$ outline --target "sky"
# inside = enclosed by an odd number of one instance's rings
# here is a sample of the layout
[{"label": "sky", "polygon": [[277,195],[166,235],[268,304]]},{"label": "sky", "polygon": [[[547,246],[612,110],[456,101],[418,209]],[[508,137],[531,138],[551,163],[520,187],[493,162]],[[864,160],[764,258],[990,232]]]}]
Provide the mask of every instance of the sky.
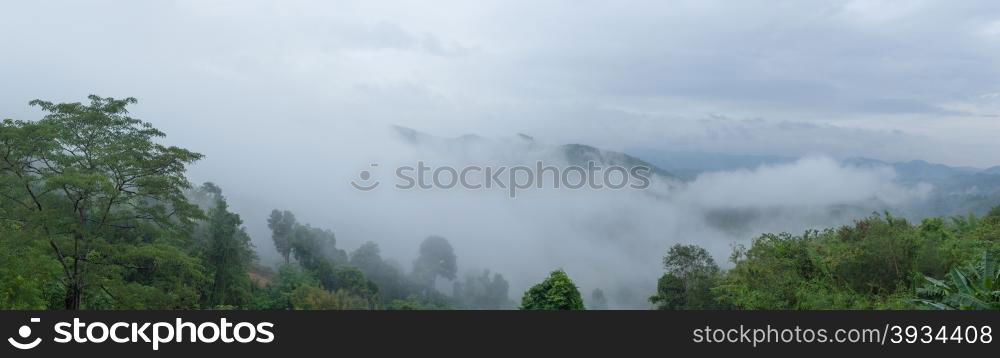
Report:
[{"label": "sky", "polygon": [[[707,230],[698,215],[737,202],[792,206],[798,213],[759,225],[759,229],[798,229],[818,213],[823,206],[878,198],[900,202],[920,193],[886,184],[893,173],[862,173],[841,168],[830,159],[861,156],[890,161],[923,160],[957,166],[991,167],[1000,161],[1000,1],[587,1],[309,1],[302,0],[38,1],[0,3],[0,118],[38,119],[41,112],[26,105],[35,98],[58,102],[85,101],[87,94],[139,98],[131,113],[167,133],[167,142],[207,155],[189,171],[193,182],[213,181],[220,184],[246,222],[260,250],[269,250],[263,221],[271,208],[292,208],[300,219],[331,228],[354,246],[365,237],[386,240],[411,232],[410,241],[382,249],[393,256],[415,251],[418,237],[437,233],[469,245],[455,247],[460,256],[508,272],[517,288],[558,265],[590,274],[582,280],[590,288],[610,279],[605,265],[646,272],[641,282],[653,283],[660,254],[669,242],[692,242],[692,235],[703,236],[720,261],[736,238]],[[396,197],[347,191],[351,178],[370,163],[419,159],[406,146],[389,140],[390,125],[401,125],[444,138],[470,134],[503,139],[522,132],[546,144],[583,143],[611,150],[641,149],[807,157],[794,165],[701,178],[668,204],[605,197],[605,193],[568,197],[542,193],[515,203],[468,194]],[[538,264],[503,263],[495,254],[513,246],[528,248]],[[604,237],[637,236],[611,255],[593,232],[625,227]],[[566,253],[552,250],[572,236],[591,243]],[[599,230],[587,227],[595,216],[609,221]],[[421,153],[443,159],[450,153]]]},{"label": "sky", "polygon": [[861,154],[887,160],[923,159],[948,164],[986,167],[999,164],[1000,86],[996,57],[1000,52],[1000,5],[993,1],[650,1],[435,1],[433,7],[418,1],[53,1],[7,2],[0,7],[0,102],[5,117],[37,117],[25,104],[33,98],[78,102],[87,94],[140,98],[136,112],[168,131],[173,139],[212,150],[206,142],[226,131],[242,136],[269,136],[308,127],[334,132],[365,125],[399,124],[441,135],[508,135],[521,132],[556,142],[580,142],[618,149],[637,146],[732,153],[852,156]]}]

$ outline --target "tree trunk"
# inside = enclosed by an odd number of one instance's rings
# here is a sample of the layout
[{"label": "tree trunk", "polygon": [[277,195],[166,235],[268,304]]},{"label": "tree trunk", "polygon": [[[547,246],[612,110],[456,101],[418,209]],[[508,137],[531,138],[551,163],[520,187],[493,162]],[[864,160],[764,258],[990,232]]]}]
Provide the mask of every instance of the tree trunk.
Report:
[{"label": "tree trunk", "polygon": [[67,287],[67,291],[65,301],[65,309],[70,310],[79,310],[81,305],[82,292],[80,283],[78,282],[77,278],[74,278],[72,283]]},{"label": "tree trunk", "polygon": [[83,285],[81,276],[80,243],[84,237],[79,234],[74,235],[73,254],[73,261],[72,276],[70,277],[66,301],[66,310],[78,310],[81,308],[82,296],[82,291]]},{"label": "tree trunk", "polygon": [[[74,252],[74,258],[72,272],[66,262],[66,258],[53,239],[49,241],[56,258],[60,263],[64,269],[64,273],[66,292],[64,299],[64,308],[68,310],[80,310],[82,299],[82,284],[78,268],[79,262],[76,258],[78,253]],[[74,245],[76,250],[79,245]]]}]

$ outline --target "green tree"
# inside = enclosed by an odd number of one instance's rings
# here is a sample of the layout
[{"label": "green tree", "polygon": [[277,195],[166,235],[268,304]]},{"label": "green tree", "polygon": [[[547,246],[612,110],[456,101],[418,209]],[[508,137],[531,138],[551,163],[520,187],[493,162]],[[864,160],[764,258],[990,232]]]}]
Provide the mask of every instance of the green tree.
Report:
[{"label": "green tree", "polygon": [[525,310],[584,310],[585,308],[581,295],[576,286],[563,270],[557,270],[552,272],[544,281],[530,288],[523,296],[520,309]]},{"label": "green tree", "polygon": [[380,299],[385,303],[389,303],[395,300],[405,300],[416,293],[413,286],[407,279],[399,268],[385,261],[381,256],[379,246],[373,242],[367,242],[351,253],[349,263],[361,270],[378,288]]},{"label": "green tree", "polygon": [[348,254],[343,250],[336,247],[336,235],[330,230],[313,227],[307,224],[298,224],[293,228],[291,240],[291,246],[293,253],[297,260],[303,257],[325,258],[335,265],[342,265],[348,263]]},{"label": "green tree", "polygon": [[113,256],[118,264],[93,267],[95,273],[89,282],[97,289],[87,293],[87,309],[198,309],[204,291],[211,282],[202,261],[174,245],[162,242],[141,245],[125,245],[116,247]]},{"label": "green tree", "polygon": [[0,221],[0,310],[27,309],[33,310],[56,309],[63,307],[64,289],[57,279],[61,276],[60,266],[48,251],[52,249],[42,240],[33,240],[31,234],[17,230],[16,225],[5,226]]},{"label": "green tree", "polygon": [[306,268],[314,270],[323,265],[322,261],[329,261],[330,266],[348,263],[347,252],[336,247],[336,236],[332,231],[311,226],[307,224],[298,223],[292,213],[288,211],[273,210],[268,220],[268,224],[271,229],[276,247],[288,264],[289,255]]},{"label": "green tree", "polygon": [[721,277],[721,271],[710,254],[705,249],[695,245],[685,245],[677,244],[670,248],[663,260],[664,267],[667,271],[658,281],[656,295],[650,297],[650,301],[656,305],[658,309],[711,309],[722,308],[716,299],[712,291],[718,284]]},{"label": "green tree", "polygon": [[213,279],[207,297],[210,306],[218,306],[222,305],[239,306],[245,304],[249,298],[251,281],[248,272],[256,256],[251,240],[245,229],[242,225],[242,221],[239,215],[228,211],[228,205],[219,187],[207,182],[201,189],[214,197],[214,205],[208,212],[205,249],[204,254],[206,267],[212,275]]},{"label": "green tree", "polygon": [[755,239],[750,248],[737,247],[732,258],[735,266],[725,274],[721,284],[713,291],[718,299],[739,308],[750,309],[912,309],[916,291],[926,282],[923,277],[947,277],[952,268],[968,262],[982,253],[997,249],[998,243],[981,234],[990,224],[986,218],[980,220],[974,216],[949,218],[926,218],[918,225],[911,225],[908,221],[885,213],[873,215],[845,226],[818,231],[810,230],[801,235],[781,234],[765,234]]},{"label": "green tree", "polygon": [[649,298],[650,302],[654,304],[658,310],[678,310],[686,308],[688,303],[688,299],[686,295],[686,286],[683,279],[671,273],[666,273],[659,278],[657,284],[657,293]]},{"label": "green tree", "polygon": [[668,253],[663,259],[663,265],[667,272],[683,278],[700,275],[709,275],[719,273],[719,268],[710,254],[703,248],[696,245],[688,245],[676,244],[669,249]]},{"label": "green tree", "polygon": [[280,211],[276,209],[271,212],[268,221],[268,226],[272,231],[272,239],[277,250],[284,260],[286,264],[289,263],[291,251],[291,239],[293,230],[297,223],[293,214],[288,211]]},{"label": "green tree", "polygon": [[165,135],[147,123],[129,116],[126,107],[137,102],[134,98],[118,99],[89,96],[90,103],[54,103],[38,100],[29,103],[49,113],[37,122],[4,120],[0,128],[0,209],[5,220],[15,222],[26,232],[38,232],[37,240],[46,240],[61,269],[65,291],[64,308],[82,309],[84,295],[103,289],[94,283],[102,280],[108,272],[100,267],[115,266],[122,268],[131,265],[114,255],[128,250],[123,246],[151,245],[159,237],[183,237],[193,218],[201,217],[201,212],[184,197],[184,190],[191,187],[184,175],[186,166],[200,159],[201,155],[184,149],[159,144],[154,140]]},{"label": "green tree", "polygon": [[1000,205],[994,207],[982,218],[981,223],[972,230],[969,236],[975,239],[1000,244]]},{"label": "green tree", "polygon": [[989,210],[985,216],[986,219],[991,220],[1000,220],[1000,205],[998,205],[993,207]]},{"label": "green tree", "polygon": [[377,302],[379,293],[379,287],[365,276],[363,272],[356,268],[348,266],[340,266],[334,272],[334,282],[329,289],[332,291],[343,290],[350,293],[355,296],[360,297],[368,301],[371,307],[374,307]]},{"label": "green tree", "polygon": [[[309,274],[317,280],[322,288],[332,292],[340,290],[345,290],[353,295],[364,298],[373,308],[378,298],[379,291],[376,284],[366,278],[365,274],[359,269],[347,266],[348,260],[346,252],[336,247],[336,238],[332,231],[313,227],[307,224],[302,224],[295,222],[290,212],[279,212],[275,210],[272,214],[272,218],[280,218],[276,221],[272,219],[272,223],[283,223],[279,225],[272,225],[272,230],[281,229],[274,232],[283,234],[274,236],[287,238],[288,250],[300,266]],[[287,235],[284,227],[285,223],[290,223],[291,227],[287,229]]]}]

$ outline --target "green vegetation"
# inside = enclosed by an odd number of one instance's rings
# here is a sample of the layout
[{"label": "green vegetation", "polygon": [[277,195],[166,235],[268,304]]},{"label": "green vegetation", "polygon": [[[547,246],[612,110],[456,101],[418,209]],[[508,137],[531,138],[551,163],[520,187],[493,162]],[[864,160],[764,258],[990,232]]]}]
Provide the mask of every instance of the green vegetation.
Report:
[{"label": "green vegetation", "polygon": [[[240,215],[232,212],[220,186],[208,182],[196,188],[185,178],[187,166],[203,157],[198,153],[160,143],[166,134],[129,115],[126,108],[137,100],[89,96],[89,104],[31,101],[47,114],[39,121],[4,120],[0,125],[0,309],[302,309],[512,309],[517,304],[510,300],[510,283],[500,274],[485,270],[459,277],[459,260],[447,238],[430,235],[414,250],[418,254],[408,273],[403,266],[382,257],[378,243],[368,241],[350,253],[340,247],[333,231],[299,222],[291,211],[272,210],[267,223],[282,264],[271,268],[260,263]],[[735,246],[729,269],[722,269],[705,249],[692,245],[674,245],[663,259],[664,272],[649,300],[657,309],[999,309],[1000,301],[1000,205],[984,216],[930,217],[916,225],[887,213],[858,220],[852,225],[794,235],[788,233],[759,235],[748,247]],[[577,287],[561,269],[523,293],[520,310],[583,310],[585,303]],[[606,309],[610,305],[601,288],[591,291],[589,308]],[[451,282],[451,295],[438,290],[441,279]]]},{"label": "green vegetation", "polygon": [[31,101],[48,114],[38,121],[4,120],[0,126],[0,309],[377,309],[510,308],[507,281],[499,274],[470,277],[463,286],[457,283],[454,298],[433,289],[438,278],[453,280],[457,277],[457,259],[449,242],[444,237],[430,236],[419,246],[419,255],[410,274],[381,258],[377,244],[369,242],[350,254],[339,248],[333,231],[299,223],[291,212],[274,210],[268,220],[273,242],[284,263],[275,269],[261,265],[240,216],[231,211],[221,188],[209,182],[195,189],[186,178],[186,166],[202,158],[200,154],[160,143],[166,135],[144,121],[128,116],[127,106],[136,103],[134,98],[119,99],[90,96],[88,104]]},{"label": "green vegetation", "polygon": [[981,260],[966,267],[952,269],[947,276],[947,280],[939,280],[929,277],[924,278],[929,282],[917,290],[918,294],[928,299],[917,300],[918,303],[926,305],[932,308],[949,310],[954,309],[964,309],[995,310],[1000,309],[1000,261],[992,253],[988,252],[983,255]]},{"label": "green vegetation", "polygon": [[649,299],[661,309],[730,308],[745,309],[997,309],[1000,293],[997,289],[998,264],[995,253],[1000,249],[1000,240],[996,235],[1000,225],[1000,209],[994,209],[985,217],[928,218],[916,226],[900,218],[877,214],[840,228],[806,232],[802,235],[780,234],[765,234],[753,240],[749,248],[737,245],[730,259],[735,267],[721,272],[703,249],[687,246],[674,246],[663,261],[668,271],[659,281],[657,295]]},{"label": "green vegetation", "polygon": [[686,309],[718,309],[727,307],[716,300],[711,290],[713,287],[717,286],[722,277],[720,269],[711,256],[705,249],[692,245],[678,245],[672,247],[664,258],[663,263],[667,271],[657,282],[657,293],[649,299],[657,308],[663,310]]},{"label": "green vegetation", "polygon": [[581,295],[576,286],[564,271],[558,270],[550,273],[549,277],[542,282],[530,288],[523,296],[520,309],[525,310],[585,310],[584,305]]},{"label": "green vegetation", "polygon": [[[151,305],[167,308],[191,308],[197,306],[199,287],[207,281],[203,265],[178,247],[182,237],[190,238],[193,221],[205,215],[187,200],[184,192],[191,187],[184,175],[186,165],[200,159],[201,155],[184,149],[160,145],[153,140],[165,135],[148,124],[129,116],[125,106],[137,102],[132,98],[120,100],[90,96],[90,104],[72,103],[55,104],[37,100],[30,102],[49,114],[37,122],[4,120],[0,128],[0,193],[3,198],[0,215],[4,221],[4,237],[35,243],[44,241],[57,266],[57,282],[63,288],[62,305],[49,301],[44,306],[70,309],[97,308],[108,306],[145,308]],[[13,306],[41,304],[36,300],[32,302],[12,302]],[[37,245],[28,245],[23,249],[43,250]],[[52,266],[41,262],[28,265]],[[37,272],[16,273],[31,276]],[[22,243],[4,243],[17,246]]]}]

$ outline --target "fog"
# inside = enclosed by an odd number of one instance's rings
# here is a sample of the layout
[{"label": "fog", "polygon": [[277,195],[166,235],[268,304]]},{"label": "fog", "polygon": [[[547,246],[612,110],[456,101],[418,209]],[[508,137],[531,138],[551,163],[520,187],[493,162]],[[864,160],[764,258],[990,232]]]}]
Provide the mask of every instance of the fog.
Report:
[{"label": "fog", "polygon": [[[745,244],[762,232],[793,232],[842,224],[871,213],[921,200],[930,189],[928,185],[904,186],[894,184],[895,173],[890,169],[864,169],[846,167],[827,157],[808,157],[787,165],[765,166],[752,170],[706,173],[689,182],[654,175],[649,189],[577,189],[544,187],[525,189],[512,199],[506,189],[440,189],[398,189],[395,168],[424,162],[429,166],[533,166],[538,161],[561,167],[571,165],[556,144],[516,136],[496,138],[468,137],[446,139],[422,133],[415,142],[389,127],[370,132],[356,150],[326,153],[324,161],[344,165],[315,165],[303,160],[261,161],[278,173],[295,173],[287,178],[279,174],[256,176],[250,180],[236,180],[222,184],[235,210],[243,215],[264,261],[277,262],[265,220],[271,208],[290,209],[303,221],[336,230],[339,247],[352,250],[367,240],[379,243],[385,256],[407,269],[416,255],[420,241],[431,235],[443,235],[455,246],[460,272],[476,272],[486,268],[503,274],[510,282],[512,295],[517,295],[553,270],[564,268],[586,293],[595,288],[605,289],[614,308],[642,308],[662,271],[661,260],[667,249],[676,242],[704,246],[721,262],[725,262],[734,244]],[[358,179],[360,170],[368,170],[380,185],[372,191],[359,191],[347,184]],[[255,189],[271,181],[282,182],[288,180],[295,183],[260,192]]]},{"label": "fog", "polygon": [[[41,113],[25,105],[35,97],[56,102],[83,101],[87,94],[140,99],[130,112],[168,133],[165,142],[207,155],[189,170],[192,183],[211,181],[221,186],[235,212],[241,214],[265,264],[277,261],[265,220],[271,209],[292,210],[301,221],[336,231],[339,247],[352,250],[365,241],[378,242],[385,256],[408,268],[423,237],[441,234],[453,243],[462,272],[488,268],[508,277],[513,297],[554,269],[563,267],[584,290],[603,288],[616,308],[643,307],[661,272],[660,259],[674,242],[703,245],[722,263],[734,244],[745,244],[761,232],[797,231],[846,223],[875,211],[904,207],[927,197],[930,184],[899,185],[891,169],[844,167],[838,160],[858,156],[894,161],[921,159],[953,165],[985,167],[1000,164],[998,87],[1000,18],[996,1],[894,3],[883,1],[695,1],[555,2],[507,1],[377,2],[357,1],[199,1],[41,1],[0,4],[0,115],[17,119],[37,119]],[[795,162],[747,170],[705,173],[688,182],[659,177],[645,190],[528,189],[512,200],[503,190],[395,190],[393,169],[422,161],[436,165],[568,164],[557,146],[576,143],[624,153],[627,148],[801,157]],[[383,184],[371,192],[357,191],[350,184],[365,169]],[[400,136],[395,124],[428,133],[415,144]]]}]

